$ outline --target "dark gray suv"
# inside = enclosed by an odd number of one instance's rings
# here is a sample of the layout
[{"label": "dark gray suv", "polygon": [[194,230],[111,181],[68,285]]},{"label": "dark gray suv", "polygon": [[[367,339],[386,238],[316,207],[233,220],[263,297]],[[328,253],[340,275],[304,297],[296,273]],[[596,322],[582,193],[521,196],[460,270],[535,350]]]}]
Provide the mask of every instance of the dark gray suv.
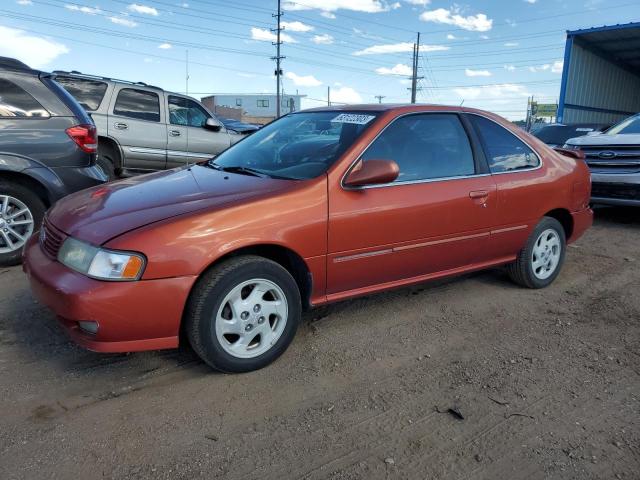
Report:
[{"label": "dark gray suv", "polygon": [[19,263],[22,249],[27,239],[39,229],[46,209],[66,194],[105,182],[106,177],[101,169],[96,167],[97,135],[94,123],[77,101],[52,79],[49,74],[31,69],[20,61],[0,56],[0,265],[9,265]]}]

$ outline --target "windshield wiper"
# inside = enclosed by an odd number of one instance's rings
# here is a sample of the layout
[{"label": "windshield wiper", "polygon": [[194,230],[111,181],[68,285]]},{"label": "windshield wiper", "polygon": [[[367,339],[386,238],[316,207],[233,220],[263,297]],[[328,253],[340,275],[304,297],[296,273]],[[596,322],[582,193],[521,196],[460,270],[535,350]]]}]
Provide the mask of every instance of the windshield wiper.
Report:
[{"label": "windshield wiper", "polygon": [[217,166],[223,171],[233,173],[245,174],[252,175],[258,177],[264,178],[270,176],[267,174],[259,170],[248,167],[240,166],[224,166],[226,167]]}]

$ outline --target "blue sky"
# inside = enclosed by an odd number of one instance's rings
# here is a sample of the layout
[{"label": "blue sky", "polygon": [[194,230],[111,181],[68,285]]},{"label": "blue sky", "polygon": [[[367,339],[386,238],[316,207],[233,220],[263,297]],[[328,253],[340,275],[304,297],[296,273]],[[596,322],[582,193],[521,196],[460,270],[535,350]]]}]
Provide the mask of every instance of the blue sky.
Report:
[{"label": "blue sky", "polygon": [[[332,101],[348,103],[376,102],[376,95],[384,95],[384,102],[408,102],[412,45],[419,30],[421,34],[420,87],[418,102],[473,105],[513,119],[523,118],[528,95],[533,95],[541,102],[556,102],[559,90],[566,30],[640,20],[639,0],[525,0],[471,1],[464,3],[436,0],[282,0],[284,5],[283,84],[284,92],[306,94],[305,108],[325,103],[329,85]],[[135,0],[1,0],[0,5],[0,55],[14,56],[37,68],[71,70],[145,82],[178,92],[186,91],[185,58],[189,56],[189,93],[197,97],[212,93],[275,92],[272,32],[276,0]]]}]

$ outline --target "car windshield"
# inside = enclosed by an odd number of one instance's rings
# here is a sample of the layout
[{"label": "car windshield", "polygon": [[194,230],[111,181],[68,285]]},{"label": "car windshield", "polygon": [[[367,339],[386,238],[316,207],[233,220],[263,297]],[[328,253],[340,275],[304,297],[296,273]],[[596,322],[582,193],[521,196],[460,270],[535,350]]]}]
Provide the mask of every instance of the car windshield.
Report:
[{"label": "car windshield", "polygon": [[630,117],[609,129],[606,133],[611,135],[620,134],[636,134],[640,133],[640,114]]},{"label": "car windshield", "polygon": [[574,126],[555,125],[544,127],[533,133],[536,137],[547,144],[563,145],[568,139],[586,135],[590,132],[598,131],[595,127],[581,126]]},{"label": "car windshield", "polygon": [[314,178],[326,172],[329,168],[356,140],[377,116],[377,112],[320,111],[290,114],[269,124],[246,138],[221,154],[208,164],[213,167],[231,171],[290,179],[301,180]]}]

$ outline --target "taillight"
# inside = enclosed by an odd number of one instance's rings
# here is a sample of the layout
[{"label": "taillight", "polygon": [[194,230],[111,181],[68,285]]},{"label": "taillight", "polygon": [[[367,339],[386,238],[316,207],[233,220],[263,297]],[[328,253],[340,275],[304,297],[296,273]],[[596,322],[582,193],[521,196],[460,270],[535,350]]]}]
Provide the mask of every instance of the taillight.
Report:
[{"label": "taillight", "polygon": [[86,153],[96,153],[97,149],[97,131],[94,125],[83,124],[70,127],[66,131],[70,138]]}]

